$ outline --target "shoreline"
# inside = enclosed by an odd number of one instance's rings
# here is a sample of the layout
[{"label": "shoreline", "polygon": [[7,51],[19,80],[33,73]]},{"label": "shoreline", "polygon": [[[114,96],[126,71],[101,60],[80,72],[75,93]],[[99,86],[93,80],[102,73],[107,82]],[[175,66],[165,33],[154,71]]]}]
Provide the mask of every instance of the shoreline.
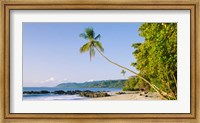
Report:
[{"label": "shoreline", "polygon": [[[113,91],[109,92],[107,91],[103,91],[93,92],[88,90],[84,91],[77,90],[75,91],[65,91],[61,90],[52,92],[49,92],[44,90],[42,91],[35,91],[23,92],[23,98],[25,99],[24,95],[25,96],[29,98],[29,99],[40,100],[70,100],[89,101],[117,101],[122,100],[120,101],[141,100],[162,100],[157,92],[153,92],[135,91]],[[28,94],[29,93],[31,94]]]},{"label": "shoreline", "polygon": [[122,100],[126,101],[129,100],[127,101],[132,100],[162,100],[159,95],[155,92],[148,92],[146,95],[145,92],[135,91],[121,91],[119,92],[124,92],[124,94],[116,94],[116,92],[108,92],[108,94],[112,95],[107,97],[89,98],[84,100],[100,101],[109,101],[109,100],[111,101],[116,100],[114,101]]}]

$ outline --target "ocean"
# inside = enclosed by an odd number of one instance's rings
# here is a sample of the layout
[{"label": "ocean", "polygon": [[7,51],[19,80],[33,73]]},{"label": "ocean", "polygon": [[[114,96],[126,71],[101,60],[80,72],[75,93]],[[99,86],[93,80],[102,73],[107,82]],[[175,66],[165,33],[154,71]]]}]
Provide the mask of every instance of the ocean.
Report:
[{"label": "ocean", "polygon": [[[86,97],[82,97],[78,95],[56,95],[51,93],[49,94],[23,94],[23,101],[43,101],[60,100],[83,100],[88,98]],[[73,91],[78,90],[83,91],[87,90],[94,91],[104,91],[117,92],[123,90],[120,88],[64,88],[48,87],[23,87],[23,91],[40,91],[44,90],[52,92],[55,91],[63,90],[64,91]]]}]

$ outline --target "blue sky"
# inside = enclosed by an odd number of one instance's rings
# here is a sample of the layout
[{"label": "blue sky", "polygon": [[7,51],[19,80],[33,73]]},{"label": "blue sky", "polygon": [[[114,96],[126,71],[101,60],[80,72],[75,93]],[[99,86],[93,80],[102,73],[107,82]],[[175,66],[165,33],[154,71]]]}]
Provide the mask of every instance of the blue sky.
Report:
[{"label": "blue sky", "polygon": [[[139,34],[138,29],[142,23],[90,23],[92,22],[84,23],[34,23],[27,22],[23,24],[23,87],[30,87],[54,86],[60,83],[67,82],[82,82],[96,80],[121,79],[125,79],[120,72],[122,69],[116,66],[111,64],[107,61],[96,51],[95,56],[90,62],[89,53],[85,53],[81,54],[79,51],[80,47],[87,42],[87,41],[79,37],[80,33],[84,32],[85,28],[89,27],[93,28],[96,34],[101,34],[101,38],[100,40],[105,50],[104,54],[109,58],[119,64],[127,67],[133,70],[136,70],[130,66],[131,62],[135,61],[134,57],[131,53],[135,50],[131,46],[133,43],[145,41]],[[126,72],[126,77],[131,76],[131,73]]]}]

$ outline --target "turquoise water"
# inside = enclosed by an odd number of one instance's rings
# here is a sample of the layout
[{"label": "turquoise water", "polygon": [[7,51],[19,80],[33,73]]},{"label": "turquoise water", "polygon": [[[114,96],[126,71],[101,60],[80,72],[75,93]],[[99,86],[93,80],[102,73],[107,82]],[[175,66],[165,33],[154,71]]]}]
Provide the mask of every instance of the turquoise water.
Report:
[{"label": "turquoise water", "polygon": [[[33,101],[33,100],[38,101],[42,101],[46,100],[44,101],[57,100],[83,100],[88,98],[84,97],[80,97],[79,95],[63,95],[47,94],[24,94],[23,97],[23,101],[29,101],[27,100]],[[67,91],[71,91],[78,90],[83,91],[87,90],[96,91],[106,91],[115,92],[123,90],[120,88],[64,88],[48,87],[25,87],[24,86],[23,91],[40,91],[44,90],[49,91],[51,92],[60,90]]]}]

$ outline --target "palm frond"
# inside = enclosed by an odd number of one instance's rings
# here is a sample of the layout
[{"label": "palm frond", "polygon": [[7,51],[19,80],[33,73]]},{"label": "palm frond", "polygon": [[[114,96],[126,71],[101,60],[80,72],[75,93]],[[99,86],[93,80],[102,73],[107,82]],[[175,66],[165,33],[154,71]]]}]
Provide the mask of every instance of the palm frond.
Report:
[{"label": "palm frond", "polygon": [[82,33],[78,36],[85,39],[88,39],[88,36],[84,33]]},{"label": "palm frond", "polygon": [[138,54],[139,52],[139,50],[135,50],[132,54]]},{"label": "palm frond", "polygon": [[135,62],[133,62],[132,61],[131,66],[136,67],[137,65],[137,63]]},{"label": "palm frond", "polygon": [[133,48],[137,48],[142,44],[140,43],[135,43],[133,44],[132,45]]},{"label": "palm frond", "polygon": [[98,40],[99,39],[100,41],[101,35],[99,34],[93,39]]},{"label": "palm frond", "polygon": [[93,29],[94,28],[86,28],[85,31],[88,37],[88,38],[93,39],[95,34],[95,33]]},{"label": "palm frond", "polygon": [[103,52],[104,52],[104,49],[102,45],[99,41],[93,41],[95,46],[97,47],[95,48],[97,48]]},{"label": "palm frond", "polygon": [[86,52],[89,51],[91,43],[89,42],[85,44],[80,48],[80,53]]}]

